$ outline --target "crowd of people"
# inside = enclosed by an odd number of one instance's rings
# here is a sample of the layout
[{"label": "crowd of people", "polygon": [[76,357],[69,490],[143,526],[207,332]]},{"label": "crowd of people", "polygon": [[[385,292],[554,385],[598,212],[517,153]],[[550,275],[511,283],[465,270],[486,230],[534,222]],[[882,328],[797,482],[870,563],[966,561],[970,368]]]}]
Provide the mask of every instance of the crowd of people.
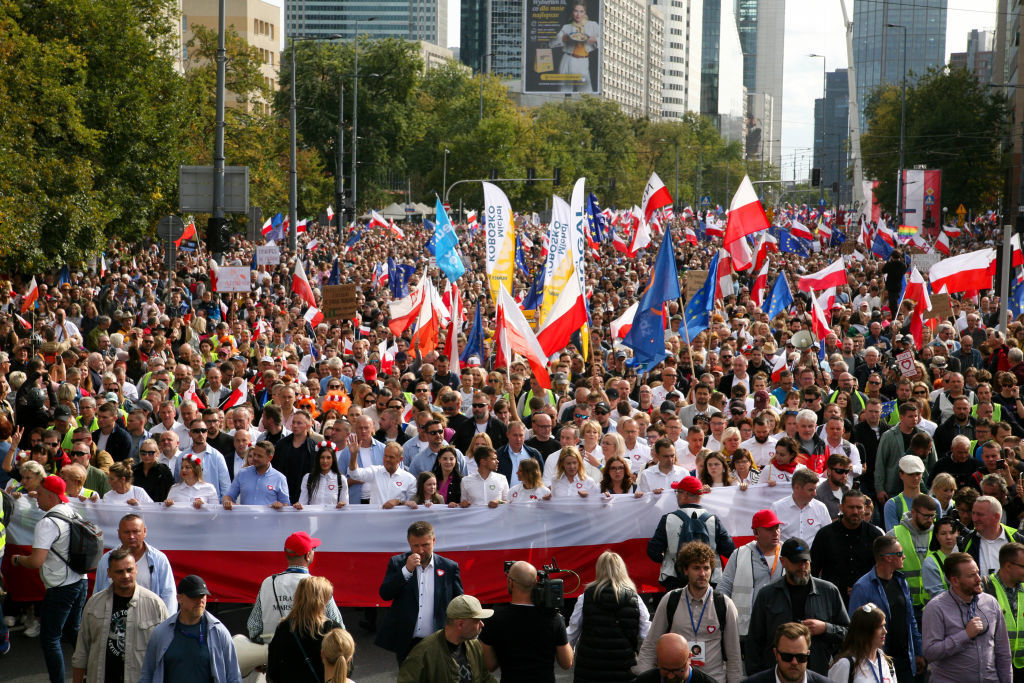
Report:
[{"label": "crowd of people", "polygon": [[[647,547],[668,597],[639,596],[623,558],[610,552],[576,571],[597,577],[564,613],[526,609],[542,576],[526,562],[507,568],[510,603],[491,610],[463,593],[457,564],[433,553],[434,529],[423,521],[409,529],[410,550],[383,568],[380,598],[394,603],[377,632],[377,644],[397,654],[399,681],[488,680],[500,668],[503,680],[553,680],[556,665],[587,680],[678,680],[819,680],[939,680],[1020,679],[1024,670],[1024,572],[1022,463],[1024,324],[998,329],[999,302],[991,291],[950,297],[950,313],[911,335],[911,304],[899,301],[911,255],[900,249],[880,260],[858,245],[835,296],[829,335],[805,342],[812,325],[810,297],[793,287],[794,303],[773,319],[750,299],[755,273],[732,273],[707,328],[686,344],[681,301],[665,303],[665,360],[639,369],[613,324],[640,295],[652,274],[654,251],[625,256],[607,241],[589,247],[585,272],[591,324],[550,360],[550,389],[520,357],[494,368],[494,305],[489,295],[482,230],[458,226],[465,271],[445,304],[465,311],[453,346],[443,328],[433,350],[389,329],[390,305],[429,278],[443,292],[445,277],[425,256],[423,230],[346,232],[311,224],[296,253],[282,248],[280,265],[259,264],[253,244],[234,237],[221,265],[251,266],[251,291],[219,294],[205,253],[179,254],[177,271],[167,274],[161,244],[115,245],[101,268],[49,272],[0,284],[0,487],[45,512],[28,553],[6,554],[3,566],[39,569],[46,596],[35,605],[9,593],[0,624],[0,655],[11,649],[9,628],[39,638],[51,680],[64,680],[62,636],[77,644],[72,661],[76,680],[240,680],[239,649],[269,641],[260,666],[272,680],[344,681],[353,649],[327,580],[308,575],[317,539],[293,535],[284,543],[289,568],[260,590],[246,633],[234,637],[205,608],[208,586],[199,576],[177,577],[165,555],[146,542],[144,518],[168,506],[320,509],[540,505],[552,498],[675,496],[680,509],[662,518]],[[90,506],[121,505],[120,547],[102,557],[93,596],[68,560],[75,501],[87,517]],[[729,529],[700,503],[718,487],[776,487],[777,501],[753,515],[749,529]],[[292,284],[299,258],[318,303],[324,285],[355,282],[356,314],[352,319],[318,321]],[[838,248],[820,245],[808,258],[770,253],[770,282],[783,273],[791,282],[836,260]],[[719,245],[684,240],[687,218],[671,220],[679,273],[705,270]],[[521,222],[526,254],[515,275],[515,291],[527,290],[542,259],[544,226]],[[953,246],[962,252],[995,243],[997,225],[979,218]],[[470,323],[478,306],[484,326],[484,345],[471,346]],[[914,359],[910,370],[895,359],[908,351]]]}]

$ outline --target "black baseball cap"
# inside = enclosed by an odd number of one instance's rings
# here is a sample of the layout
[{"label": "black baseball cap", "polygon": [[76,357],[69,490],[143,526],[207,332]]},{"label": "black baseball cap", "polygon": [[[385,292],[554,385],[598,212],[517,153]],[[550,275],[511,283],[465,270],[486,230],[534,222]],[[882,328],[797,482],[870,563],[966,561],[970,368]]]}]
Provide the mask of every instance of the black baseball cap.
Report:
[{"label": "black baseball cap", "polygon": [[211,594],[204,580],[197,575],[188,575],[180,581],[177,588],[177,592],[192,598],[198,598],[198,597]]},{"label": "black baseball cap", "polygon": [[780,554],[785,558],[791,561],[808,561],[811,559],[810,552],[810,545],[805,541],[798,538],[790,538],[782,544]]}]

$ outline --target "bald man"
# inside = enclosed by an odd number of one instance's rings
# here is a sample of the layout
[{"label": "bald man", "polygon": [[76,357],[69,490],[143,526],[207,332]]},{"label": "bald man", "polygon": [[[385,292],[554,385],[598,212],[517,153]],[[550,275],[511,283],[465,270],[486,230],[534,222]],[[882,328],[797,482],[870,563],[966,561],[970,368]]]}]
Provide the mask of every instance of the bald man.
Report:
[{"label": "bald man", "polygon": [[634,683],[656,683],[682,681],[689,683],[711,683],[715,680],[699,669],[690,666],[691,652],[687,640],[679,634],[670,632],[662,635],[658,640],[656,647],[656,667],[643,672],[634,679]]}]

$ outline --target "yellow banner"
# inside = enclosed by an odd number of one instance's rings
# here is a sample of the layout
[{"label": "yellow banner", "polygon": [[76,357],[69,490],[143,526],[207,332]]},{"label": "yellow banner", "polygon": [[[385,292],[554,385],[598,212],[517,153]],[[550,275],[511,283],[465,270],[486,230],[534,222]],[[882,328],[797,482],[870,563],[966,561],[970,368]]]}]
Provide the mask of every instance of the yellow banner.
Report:
[{"label": "yellow banner", "polygon": [[483,182],[486,217],[485,234],[486,268],[492,300],[497,302],[501,284],[511,293],[513,289],[513,280],[515,249],[515,231],[514,218],[508,198],[502,190],[492,183]]}]

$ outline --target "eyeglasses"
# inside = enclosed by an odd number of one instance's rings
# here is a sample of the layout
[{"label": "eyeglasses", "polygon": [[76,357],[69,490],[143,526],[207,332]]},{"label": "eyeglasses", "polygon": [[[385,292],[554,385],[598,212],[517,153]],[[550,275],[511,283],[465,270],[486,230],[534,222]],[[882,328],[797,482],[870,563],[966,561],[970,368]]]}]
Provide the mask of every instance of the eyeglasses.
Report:
[{"label": "eyeglasses", "polygon": [[443,430],[431,430],[433,431],[428,431],[427,434],[431,436],[443,434]]},{"label": "eyeglasses", "polygon": [[867,384],[881,384],[881,381],[877,380],[869,380],[868,379]]},{"label": "eyeglasses", "polygon": [[155,450],[140,450],[140,454],[143,455],[155,455],[159,452]]},{"label": "eyeglasses", "polygon": [[783,652],[776,650],[779,657],[783,662],[791,662],[795,659],[799,663],[803,664],[808,662],[811,653],[797,653]]},{"label": "eyeglasses", "polygon": [[209,429],[203,428],[191,428],[189,433],[207,433]]},{"label": "eyeglasses", "polygon": [[896,557],[900,558],[904,557],[904,552],[902,551],[898,551],[900,552],[896,552],[884,553],[880,556],[885,557]]},{"label": "eyeglasses", "polygon": [[74,451],[71,453],[75,456],[89,456],[92,454],[88,451]]}]

